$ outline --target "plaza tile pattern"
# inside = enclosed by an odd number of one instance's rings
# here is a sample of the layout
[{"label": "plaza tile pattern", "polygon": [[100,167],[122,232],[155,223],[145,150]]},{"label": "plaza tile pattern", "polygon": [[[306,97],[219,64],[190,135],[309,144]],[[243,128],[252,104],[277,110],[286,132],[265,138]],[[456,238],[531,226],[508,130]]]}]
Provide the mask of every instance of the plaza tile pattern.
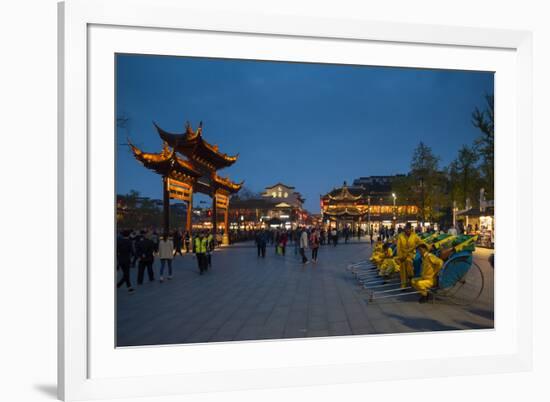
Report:
[{"label": "plaza tile pattern", "polygon": [[302,265],[291,243],[287,249],[287,256],[276,255],[273,247],[269,248],[265,259],[257,258],[256,249],[252,243],[243,243],[216,250],[213,255],[213,268],[204,275],[199,276],[194,255],[177,256],[174,261],[174,279],[159,284],[159,262],[155,261],[155,281],[136,286],[136,268],[132,269],[132,283],[137,291],[130,295],[124,287],[117,290],[117,346],[130,346],[313,337],[469,329],[486,329],[494,327],[493,300],[493,270],[487,262],[488,250],[476,250],[475,259],[485,274],[485,291],[475,305],[464,307],[442,302],[431,304],[419,304],[415,295],[369,303],[365,293],[361,291],[352,275],[345,269],[348,264],[368,258],[371,253],[370,243],[355,240],[347,244],[320,247],[318,264]]}]

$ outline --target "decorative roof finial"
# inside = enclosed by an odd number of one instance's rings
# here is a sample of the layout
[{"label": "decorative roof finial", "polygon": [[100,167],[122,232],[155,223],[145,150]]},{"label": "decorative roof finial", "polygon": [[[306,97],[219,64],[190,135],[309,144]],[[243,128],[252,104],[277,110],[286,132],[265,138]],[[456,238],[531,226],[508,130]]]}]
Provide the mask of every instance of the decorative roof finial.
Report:
[{"label": "decorative roof finial", "polygon": [[186,135],[187,134],[193,134],[193,131],[189,121],[186,121],[185,126]]},{"label": "decorative roof finial", "polygon": [[202,131],[203,123],[204,122],[200,121],[199,125],[196,131],[197,136],[198,135],[202,135]]}]

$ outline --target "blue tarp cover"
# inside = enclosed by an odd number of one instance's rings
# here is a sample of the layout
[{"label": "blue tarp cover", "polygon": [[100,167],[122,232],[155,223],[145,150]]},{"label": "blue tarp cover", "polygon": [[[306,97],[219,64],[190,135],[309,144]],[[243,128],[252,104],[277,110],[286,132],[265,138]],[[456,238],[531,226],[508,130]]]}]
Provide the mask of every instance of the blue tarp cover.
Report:
[{"label": "blue tarp cover", "polygon": [[413,260],[413,272],[414,272],[413,276],[416,277],[420,277],[422,273],[422,257],[419,251],[416,251],[416,254]]},{"label": "blue tarp cover", "polygon": [[462,278],[466,275],[472,264],[472,254],[468,251],[464,251],[455,254],[446,262],[439,274],[439,288],[444,289],[452,287]]}]

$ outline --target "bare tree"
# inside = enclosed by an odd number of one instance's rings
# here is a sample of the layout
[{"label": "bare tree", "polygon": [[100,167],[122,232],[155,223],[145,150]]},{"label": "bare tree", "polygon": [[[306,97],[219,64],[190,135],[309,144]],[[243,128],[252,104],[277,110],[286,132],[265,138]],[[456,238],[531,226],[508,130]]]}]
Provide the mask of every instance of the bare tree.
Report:
[{"label": "bare tree", "polygon": [[494,184],[494,95],[485,94],[486,108],[482,110],[476,107],[472,114],[472,124],[482,132],[475,142],[475,148],[482,160],[481,166],[481,170],[483,174],[483,184],[488,195],[493,196]]}]

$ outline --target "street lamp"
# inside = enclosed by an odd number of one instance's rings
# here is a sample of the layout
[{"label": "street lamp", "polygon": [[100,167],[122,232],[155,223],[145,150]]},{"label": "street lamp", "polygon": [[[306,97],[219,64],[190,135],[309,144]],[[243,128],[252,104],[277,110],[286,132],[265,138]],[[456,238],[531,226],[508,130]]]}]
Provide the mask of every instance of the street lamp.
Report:
[{"label": "street lamp", "polygon": [[424,226],[425,216],[425,203],[424,184],[424,177],[420,177],[421,198],[421,215],[422,213],[421,220],[422,226]]},{"label": "street lamp", "polygon": [[393,214],[394,226],[396,222],[396,194],[394,193],[392,193],[393,201]]},{"label": "street lamp", "polygon": [[368,205],[368,222],[367,231],[372,238],[371,225],[371,197],[369,196],[367,197]]},{"label": "street lamp", "polygon": [[456,228],[456,215],[458,210],[456,201],[453,201],[452,213],[453,227]]}]

